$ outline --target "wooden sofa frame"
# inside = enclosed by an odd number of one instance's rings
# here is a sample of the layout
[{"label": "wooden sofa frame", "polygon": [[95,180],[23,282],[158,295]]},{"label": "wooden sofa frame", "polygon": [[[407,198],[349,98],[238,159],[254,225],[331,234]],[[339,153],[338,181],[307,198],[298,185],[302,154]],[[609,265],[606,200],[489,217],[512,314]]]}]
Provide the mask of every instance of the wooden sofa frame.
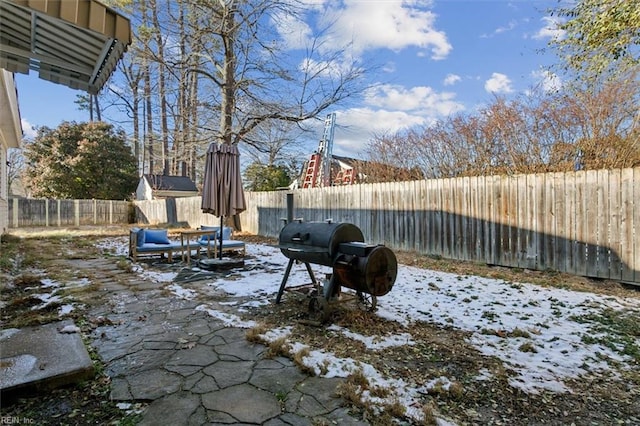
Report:
[{"label": "wooden sofa frame", "polygon": [[130,230],[129,237],[129,257],[136,263],[139,255],[156,254],[164,255],[166,252],[167,256],[168,262],[173,262],[173,252],[182,252],[182,246],[178,243],[172,243],[165,246],[159,246],[156,248],[150,249],[146,249],[143,251],[138,251],[137,240],[137,229],[134,228]]}]

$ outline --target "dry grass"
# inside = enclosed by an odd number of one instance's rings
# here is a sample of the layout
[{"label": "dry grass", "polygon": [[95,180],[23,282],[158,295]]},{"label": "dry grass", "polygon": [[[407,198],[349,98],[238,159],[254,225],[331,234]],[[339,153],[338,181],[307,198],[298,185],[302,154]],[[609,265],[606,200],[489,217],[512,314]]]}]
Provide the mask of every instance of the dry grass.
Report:
[{"label": "dry grass", "polygon": [[423,404],[421,412],[422,416],[422,425],[427,426],[433,426],[437,425],[437,418],[433,404],[430,402]]},{"label": "dry grass", "polygon": [[392,403],[383,405],[384,411],[392,417],[395,418],[403,418],[406,412],[406,408],[404,404],[403,404],[396,398]]},{"label": "dry grass", "polygon": [[341,397],[349,404],[356,407],[363,408],[365,405],[362,400],[362,391],[361,387],[354,383],[347,381],[345,381],[338,386],[337,391],[337,395]]},{"label": "dry grass", "polygon": [[[306,317],[307,298],[303,295],[287,294],[282,303],[269,309],[257,308],[249,314],[261,325],[247,331],[246,340],[265,344],[262,334],[271,329],[290,325],[296,341],[306,345],[306,349],[293,353],[283,338],[269,344],[265,352],[272,356],[288,356],[303,371],[313,376],[316,372],[302,362],[311,350],[320,349],[334,353],[336,357],[352,358],[369,364],[386,377],[399,379],[417,386],[438,377],[448,377],[451,381],[447,387],[439,385],[416,401],[422,415],[421,424],[436,425],[436,417],[443,414],[461,424],[615,424],[618,419],[640,419],[640,373],[634,370],[621,373],[622,377],[606,376],[585,380],[579,378],[567,381],[573,392],[565,394],[542,392],[538,394],[526,394],[509,385],[510,372],[499,360],[480,354],[468,341],[470,333],[429,323],[414,323],[407,327],[355,308],[352,303],[340,303],[333,311],[332,322],[364,336],[386,336],[398,333],[410,333],[415,344],[389,348],[377,351],[369,350],[361,343],[328,331],[323,327],[313,327],[298,322]],[[63,258],[98,257],[94,241],[110,233],[83,234],[83,230],[71,230],[72,236],[32,232],[8,243],[13,246],[0,252],[0,256],[10,253],[19,260],[20,274],[7,258],[0,258],[0,266],[8,265],[12,285],[0,286],[3,301],[22,297],[26,309],[29,304],[29,287],[38,285],[40,276],[26,272],[31,266],[46,270],[48,278],[69,277],[77,272],[71,271]],[[638,297],[637,293],[619,285],[553,273],[498,268],[485,265],[436,259],[409,253],[397,252],[399,263],[467,275],[476,275],[503,279],[513,283],[526,282],[599,293]],[[396,404],[394,389],[372,385],[361,371],[353,374],[338,387],[338,392],[353,409],[360,412],[364,420],[372,425],[415,424]],[[27,314],[25,309],[9,310],[6,305],[2,310],[2,326],[49,322],[58,314],[45,310]],[[612,314],[598,319],[602,329],[623,328],[630,337],[637,332],[637,319],[617,317]],[[535,331],[489,326],[484,332],[498,336],[527,339]],[[98,292],[92,285],[83,290],[74,289],[65,294],[75,299],[82,299]],[[362,402],[362,392],[366,389],[372,397],[382,398],[388,401],[384,406],[374,407],[371,402]],[[239,238],[250,242],[261,243],[270,240],[241,234]],[[603,341],[602,344],[617,345],[629,342]],[[117,230],[114,235],[126,235],[127,230]],[[121,269],[126,270],[127,262],[123,260]],[[75,312],[77,318],[82,319],[82,312]],[[477,380],[478,375],[486,376],[486,380]],[[628,345],[631,351],[638,346]],[[526,341],[521,348],[527,350]]]},{"label": "dry grass", "polygon": [[361,369],[349,375],[346,379],[346,381],[358,386],[363,390],[365,390],[369,389],[369,381]]},{"label": "dry grass", "polygon": [[297,367],[304,373],[310,376],[316,376],[315,368],[308,366],[303,362],[305,357],[309,356],[310,352],[309,348],[306,347],[294,353],[293,360]]},{"label": "dry grass", "polygon": [[257,343],[261,344],[266,343],[264,337],[263,338],[264,333],[268,330],[266,326],[262,324],[251,328],[245,333],[246,340],[253,343]]},{"label": "dry grass", "polygon": [[281,337],[269,343],[268,348],[265,355],[268,358],[274,358],[280,356],[287,357],[290,353],[290,348],[287,342],[286,337]]}]

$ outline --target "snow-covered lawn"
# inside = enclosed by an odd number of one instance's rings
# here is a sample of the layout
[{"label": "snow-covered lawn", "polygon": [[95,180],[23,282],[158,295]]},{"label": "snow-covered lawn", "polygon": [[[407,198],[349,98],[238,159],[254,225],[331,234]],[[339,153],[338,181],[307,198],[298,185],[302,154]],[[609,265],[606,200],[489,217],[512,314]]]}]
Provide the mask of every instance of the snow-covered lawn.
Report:
[{"label": "snow-covered lawn", "polygon": [[[640,317],[640,299],[615,297],[472,276],[464,276],[400,265],[392,292],[379,298],[376,315],[407,327],[419,321],[453,328],[471,333],[467,341],[483,354],[496,357],[515,374],[511,376],[510,385],[527,393],[536,393],[542,390],[562,393],[571,391],[566,380],[595,372],[616,373],[617,369],[638,368],[627,347],[640,348],[640,338],[630,342],[617,339],[614,330],[603,327],[602,318],[618,315]],[[250,307],[271,304],[279,288],[287,260],[278,249],[269,246],[248,244],[246,270],[234,274],[233,279],[212,279],[207,285],[249,302],[228,305],[237,309],[238,316],[221,312],[205,304],[197,307],[230,325],[242,327],[253,327],[255,322],[241,320],[241,313]],[[449,386],[448,377],[434,377],[419,387],[392,377],[385,377],[372,366],[350,358],[339,358],[321,348],[305,348],[291,333],[290,326],[264,333],[264,338],[270,341],[286,336],[294,353],[304,349],[309,351],[303,363],[325,377],[346,376],[357,371],[363,372],[372,384],[395,389],[395,398],[409,407],[407,415],[419,419],[419,411],[412,412],[413,400],[433,386]],[[396,345],[413,345],[413,336],[405,332],[387,336],[364,336],[342,327],[328,326],[329,331],[364,343],[368,349],[373,351]],[[149,280],[164,283],[178,297],[195,298],[194,290],[182,287],[173,281],[177,272],[160,273],[136,266],[137,273]],[[115,253],[125,253],[125,240],[107,239],[101,245]],[[306,271],[302,266],[293,268],[288,284],[308,282]],[[322,276],[329,268],[312,265],[318,276]]]}]

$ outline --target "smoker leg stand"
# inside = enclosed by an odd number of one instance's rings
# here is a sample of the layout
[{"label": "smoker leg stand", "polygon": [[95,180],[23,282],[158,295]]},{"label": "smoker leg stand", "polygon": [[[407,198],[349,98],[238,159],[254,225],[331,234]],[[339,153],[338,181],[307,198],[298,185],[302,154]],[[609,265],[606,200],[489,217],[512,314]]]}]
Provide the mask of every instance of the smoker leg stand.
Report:
[{"label": "smoker leg stand", "polygon": [[312,281],[313,285],[317,285],[317,281],[309,263],[305,261],[305,265],[308,273]]},{"label": "smoker leg stand", "polygon": [[277,295],[275,303],[277,304],[280,303],[281,298],[283,294],[285,287],[287,281],[294,261],[293,259],[290,259],[287,266],[286,270]]},{"label": "smoker leg stand", "polygon": [[[290,259],[287,266],[286,270],[277,295],[275,303],[279,304],[284,291],[286,283],[288,280],[292,266],[295,260],[294,259]],[[305,262],[305,266],[313,284],[317,286],[317,281],[309,263]]]}]

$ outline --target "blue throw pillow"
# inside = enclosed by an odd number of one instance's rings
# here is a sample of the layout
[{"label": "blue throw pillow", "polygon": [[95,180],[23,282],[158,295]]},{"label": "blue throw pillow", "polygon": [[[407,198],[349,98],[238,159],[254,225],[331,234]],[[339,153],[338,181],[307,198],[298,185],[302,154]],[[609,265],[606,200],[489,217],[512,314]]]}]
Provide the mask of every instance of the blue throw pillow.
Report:
[{"label": "blue throw pillow", "polygon": [[211,234],[205,234],[201,236],[200,240],[204,242],[206,242],[210,240],[217,240],[218,236],[219,227],[217,226],[209,226],[203,225],[199,228],[204,231],[209,230],[213,231],[212,232]]},{"label": "blue throw pillow", "polygon": [[145,243],[167,244],[171,244],[168,238],[168,230],[151,230],[147,229],[145,232]]},{"label": "blue throw pillow", "polygon": [[145,230],[143,229],[138,229],[136,232],[137,236],[136,239],[136,243],[137,247],[140,247],[144,245],[145,243]]},{"label": "blue throw pillow", "polygon": [[232,228],[230,227],[224,227],[223,230],[223,240],[230,240],[232,235]]}]

